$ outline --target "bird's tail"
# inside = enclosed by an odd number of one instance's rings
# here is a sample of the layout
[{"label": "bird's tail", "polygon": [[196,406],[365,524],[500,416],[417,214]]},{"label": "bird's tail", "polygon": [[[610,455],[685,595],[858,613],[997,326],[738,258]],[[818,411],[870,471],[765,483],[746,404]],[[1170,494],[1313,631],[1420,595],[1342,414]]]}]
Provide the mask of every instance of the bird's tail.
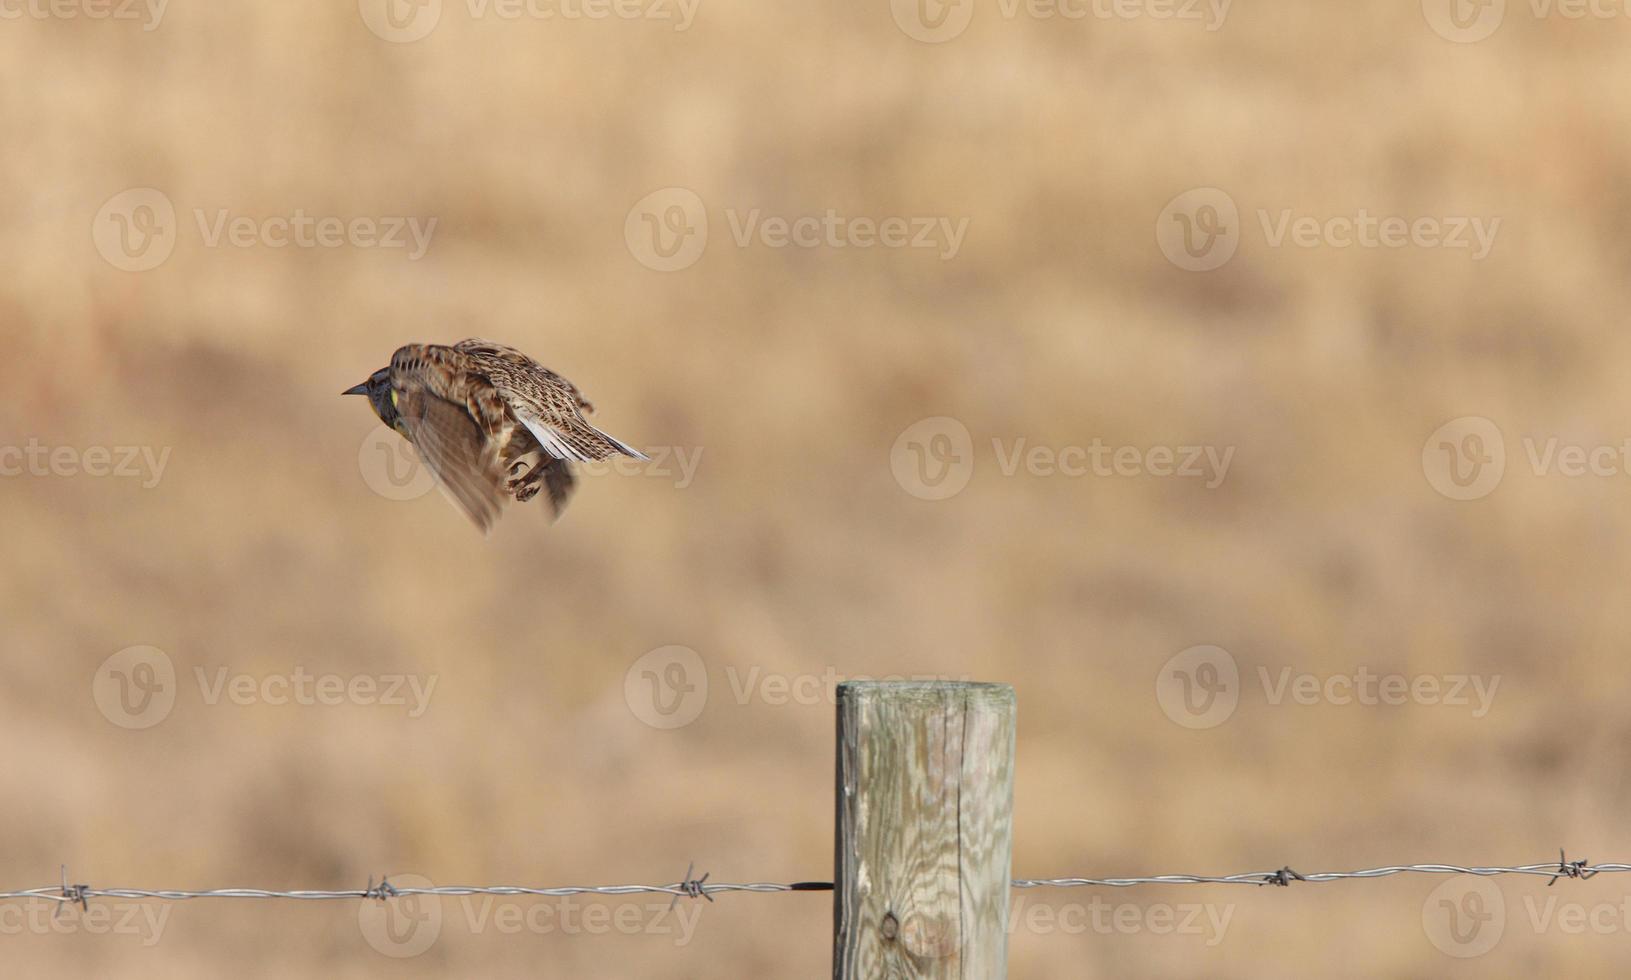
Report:
[{"label": "bird's tail", "polygon": [[604,447],[608,447],[612,452],[605,452],[601,458],[619,453],[640,460],[650,460],[647,455],[588,423],[582,423],[601,443]]},{"label": "bird's tail", "polygon": [[646,455],[595,427],[580,417],[547,423],[529,415],[517,413],[520,419],[549,454],[560,458],[586,462],[601,460],[620,454],[643,460],[649,459]]}]

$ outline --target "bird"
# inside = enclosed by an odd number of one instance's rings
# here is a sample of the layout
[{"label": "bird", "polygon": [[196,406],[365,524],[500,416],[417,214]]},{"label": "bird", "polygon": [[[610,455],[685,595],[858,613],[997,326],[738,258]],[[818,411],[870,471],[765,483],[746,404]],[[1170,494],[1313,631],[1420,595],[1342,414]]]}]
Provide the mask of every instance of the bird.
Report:
[{"label": "bird", "polygon": [[645,461],[648,456],[594,426],[584,417],[595,409],[573,383],[515,348],[490,340],[470,338],[451,345],[409,344],[396,349],[388,365],[341,394],[366,396],[379,419],[411,443],[442,491],[485,535],[510,499],[522,504],[542,492],[546,493],[554,520],[560,517],[576,485],[571,464],[623,456]]}]

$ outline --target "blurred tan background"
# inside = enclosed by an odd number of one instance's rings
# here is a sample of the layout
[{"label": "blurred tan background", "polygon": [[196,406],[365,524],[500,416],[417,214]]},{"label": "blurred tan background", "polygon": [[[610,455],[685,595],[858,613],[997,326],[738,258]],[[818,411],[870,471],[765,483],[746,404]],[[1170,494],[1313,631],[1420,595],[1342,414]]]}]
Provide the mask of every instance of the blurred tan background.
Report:
[{"label": "blurred tan background", "polygon": [[[350,888],[384,872],[453,885],[673,882],[691,859],[722,881],[828,879],[832,865],[832,709],[824,696],[784,700],[759,680],[896,673],[1009,681],[1019,692],[1016,876],[1339,870],[1403,862],[1530,863],[1552,854],[1626,861],[1626,476],[1538,472],[1525,443],[1620,446],[1631,434],[1626,385],[1631,139],[1625,19],[1545,17],[1517,2],[1487,39],[1441,37],[1417,3],[1235,4],[1223,20],[1043,16],[976,0],[966,31],[930,44],[910,5],[701,2],[685,31],[649,1],[635,18],[517,17],[451,0],[424,38],[405,43],[368,3],[171,3],[160,19],[0,18],[1,446],[65,447],[78,468],[4,477],[1,888],[84,880],[100,886]],[[1432,938],[1436,878],[1305,886],[1023,893],[1086,929],[1015,928],[1012,976],[1518,976],[1623,972],[1631,963],[1625,878],[1501,880],[1505,927],[1490,952],[1461,959]],[[642,900],[581,901],[577,915],[637,907],[634,934],[575,934],[552,918],[507,934],[450,899],[429,948],[396,960],[371,944],[353,903],[192,902],[138,935],[20,910],[0,922],[6,973],[126,976],[815,977],[829,970],[829,896],[722,896],[682,943]],[[392,501],[365,471],[377,425],[361,400],[338,397],[408,341],[450,342],[475,333],[514,343],[583,386],[612,434],[700,459],[690,483],[656,473],[590,476],[557,526],[531,503],[484,540],[436,493]],[[1293,215],[1500,219],[1494,250],[1272,245],[1262,219]],[[1471,677],[1500,685],[1486,713],[1451,704],[1272,704],[1258,673]],[[1004,472],[1001,455],[1025,445],[1232,448],[1226,480]],[[427,250],[209,244],[215,217],[263,219],[305,215],[436,219]],[[960,249],[780,247],[733,232],[759,215],[967,220]],[[1156,695],[1163,664],[1197,644],[1224,647],[1240,669],[1239,707],[1210,729],[1176,724]],[[208,696],[218,677],[285,678],[435,679],[425,711],[371,702],[280,704]],[[1218,188],[1238,207],[1238,253],[1210,273],[1169,262],[1156,240],[1162,210],[1192,188]],[[1485,418],[1505,436],[1505,479],[1478,500],[1436,492],[1422,450],[1441,424]],[[112,655],[153,646],[173,668],[173,706],[150,728],[124,728],[98,698]],[[706,250],[682,270],[655,272],[639,201],[670,187],[691,193],[709,217]],[[657,728],[637,660],[669,645],[694,650],[710,687],[689,725]],[[908,428],[940,416],[966,427],[965,490],[939,502],[911,492]],[[169,453],[159,478],[84,475],[93,446]],[[1159,928],[1194,911],[1227,931]],[[1093,901],[1117,905],[1120,925],[1093,928]],[[681,194],[644,211],[665,226]]]}]

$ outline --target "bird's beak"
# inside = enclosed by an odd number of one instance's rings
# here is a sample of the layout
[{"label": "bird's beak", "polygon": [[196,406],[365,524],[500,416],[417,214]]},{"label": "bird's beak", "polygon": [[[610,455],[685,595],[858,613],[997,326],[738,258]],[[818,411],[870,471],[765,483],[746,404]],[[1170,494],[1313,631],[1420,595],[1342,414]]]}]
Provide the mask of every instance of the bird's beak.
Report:
[{"label": "bird's beak", "polygon": [[342,395],[367,395],[367,382],[353,386],[342,393]]}]

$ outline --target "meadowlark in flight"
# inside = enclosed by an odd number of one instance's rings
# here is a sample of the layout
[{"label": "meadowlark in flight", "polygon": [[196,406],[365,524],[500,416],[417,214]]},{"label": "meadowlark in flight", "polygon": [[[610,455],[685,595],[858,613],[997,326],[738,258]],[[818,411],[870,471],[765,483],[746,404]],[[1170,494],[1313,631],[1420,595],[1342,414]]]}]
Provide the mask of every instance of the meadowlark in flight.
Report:
[{"label": "meadowlark in flight", "polygon": [[409,441],[442,490],[485,534],[509,498],[523,503],[545,490],[555,519],[560,516],[576,484],[570,464],[624,456],[647,460],[644,454],[595,427],[584,417],[595,409],[571,382],[512,347],[481,339],[468,339],[452,345],[412,344],[397,349],[388,365],[342,394],[365,395],[381,420]]}]

